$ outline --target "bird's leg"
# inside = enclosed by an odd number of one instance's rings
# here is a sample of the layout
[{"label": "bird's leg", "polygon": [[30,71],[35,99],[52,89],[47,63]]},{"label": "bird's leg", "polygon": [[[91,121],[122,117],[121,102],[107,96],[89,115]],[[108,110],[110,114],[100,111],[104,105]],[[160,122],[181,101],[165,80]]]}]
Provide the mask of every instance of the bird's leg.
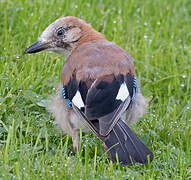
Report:
[{"label": "bird's leg", "polygon": [[111,161],[113,162],[113,160],[108,150],[108,148],[105,144],[104,142],[102,145],[104,149],[104,150],[107,154]]},{"label": "bird's leg", "polygon": [[79,150],[80,145],[79,130],[78,122],[78,118],[74,112],[70,111],[70,116],[68,120],[68,124],[70,129],[70,133],[68,134],[72,137],[73,145],[73,149],[75,153]]},{"label": "bird's leg", "polygon": [[79,149],[80,145],[79,134],[78,136],[79,130],[75,128],[74,130],[73,128],[72,142],[73,140],[73,149],[76,154]]}]

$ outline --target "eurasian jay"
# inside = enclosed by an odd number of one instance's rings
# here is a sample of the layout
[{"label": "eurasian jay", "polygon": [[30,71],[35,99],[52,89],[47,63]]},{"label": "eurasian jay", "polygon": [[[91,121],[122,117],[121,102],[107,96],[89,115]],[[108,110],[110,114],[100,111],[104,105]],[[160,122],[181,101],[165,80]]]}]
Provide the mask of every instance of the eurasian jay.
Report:
[{"label": "eurasian jay", "polygon": [[147,105],[147,101],[138,90],[133,60],[131,56],[124,50],[112,42],[107,41],[103,34],[96,31],[88,24],[82,20],[76,17],[69,16],[67,17],[61,17],[47,27],[38,39],[38,41],[25,50],[26,53],[36,53],[43,50],[50,50],[64,55],[67,59],[64,65],[61,75],[61,85],[56,96],[53,98],[50,109],[56,118],[56,122],[60,125],[64,132],[71,136],[73,140],[73,147],[76,152],[78,145],[78,133],[80,128],[87,133],[90,130],[103,142],[109,153],[113,161],[118,161],[122,164],[127,165],[138,163],[146,164],[153,159],[153,154],[149,148],[142,142],[128,126],[130,122],[135,122],[139,117],[143,115]]}]

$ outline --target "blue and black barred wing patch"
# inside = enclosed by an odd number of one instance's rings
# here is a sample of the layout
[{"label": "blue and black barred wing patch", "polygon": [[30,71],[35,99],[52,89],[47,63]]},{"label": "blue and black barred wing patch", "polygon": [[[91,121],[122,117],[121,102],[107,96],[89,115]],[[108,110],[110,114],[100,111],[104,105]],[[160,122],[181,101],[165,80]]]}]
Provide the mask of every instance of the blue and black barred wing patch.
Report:
[{"label": "blue and black barred wing patch", "polygon": [[72,108],[72,102],[76,106],[83,111],[84,111],[86,98],[86,93],[87,95],[88,89],[86,83],[81,81],[79,82],[76,80],[75,75],[69,82],[67,85],[63,85],[62,91],[62,95],[63,97],[66,101],[69,108]]}]

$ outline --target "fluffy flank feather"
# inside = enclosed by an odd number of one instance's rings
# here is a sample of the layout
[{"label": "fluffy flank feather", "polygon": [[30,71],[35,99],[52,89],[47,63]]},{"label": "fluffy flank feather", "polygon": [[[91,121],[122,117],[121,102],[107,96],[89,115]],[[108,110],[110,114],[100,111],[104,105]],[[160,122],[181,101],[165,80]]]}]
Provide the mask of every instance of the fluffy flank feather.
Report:
[{"label": "fluffy flank feather", "polygon": [[75,114],[75,112],[69,109],[66,102],[61,95],[61,85],[58,89],[58,90],[57,94],[51,97],[51,102],[48,107],[48,111],[52,113],[55,117],[55,124],[59,125],[63,131],[64,133],[68,134],[73,137],[74,136],[74,132],[75,130],[78,131],[80,127],[81,127],[83,131],[88,132],[89,130],[88,128],[84,126],[81,122],[82,122],[79,117]]},{"label": "fluffy flank feather", "polygon": [[127,110],[123,116],[123,121],[125,118],[125,122],[126,121],[128,125],[131,124],[132,124],[136,123],[139,119],[141,117],[146,113],[148,105],[149,99],[150,98],[146,98],[140,93],[136,93],[135,98],[135,99]]}]

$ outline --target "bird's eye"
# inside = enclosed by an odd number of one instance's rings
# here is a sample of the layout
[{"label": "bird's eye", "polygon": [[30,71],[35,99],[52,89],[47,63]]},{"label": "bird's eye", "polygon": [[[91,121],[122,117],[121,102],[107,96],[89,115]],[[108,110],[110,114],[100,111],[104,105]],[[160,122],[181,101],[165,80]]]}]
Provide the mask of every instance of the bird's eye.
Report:
[{"label": "bird's eye", "polygon": [[63,29],[58,30],[57,32],[57,36],[63,36],[65,33],[65,29],[61,28]]}]

